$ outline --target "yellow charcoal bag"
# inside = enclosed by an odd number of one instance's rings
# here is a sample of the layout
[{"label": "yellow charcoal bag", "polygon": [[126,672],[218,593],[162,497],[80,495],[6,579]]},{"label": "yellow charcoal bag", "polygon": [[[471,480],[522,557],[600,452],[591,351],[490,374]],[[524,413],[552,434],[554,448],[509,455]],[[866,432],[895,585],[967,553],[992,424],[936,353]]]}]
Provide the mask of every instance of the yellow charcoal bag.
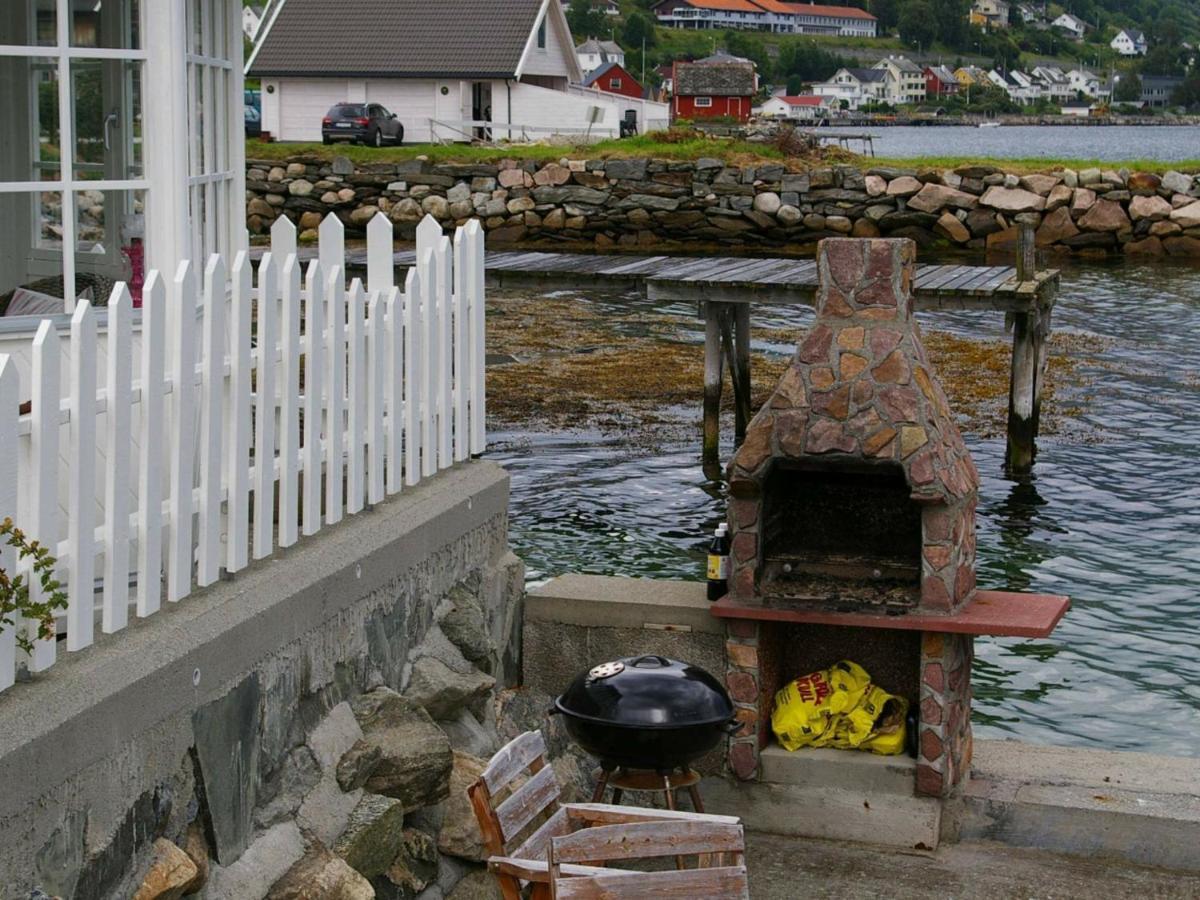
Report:
[{"label": "yellow charcoal bag", "polygon": [[905,747],[905,720],[908,704],[904,698],[892,695],[871,683],[869,674],[860,665],[848,660],[844,660],[827,669],[805,675],[785,685],[775,696],[771,722],[773,731],[782,746],[790,751],[808,746],[867,750],[886,755],[899,754]]}]

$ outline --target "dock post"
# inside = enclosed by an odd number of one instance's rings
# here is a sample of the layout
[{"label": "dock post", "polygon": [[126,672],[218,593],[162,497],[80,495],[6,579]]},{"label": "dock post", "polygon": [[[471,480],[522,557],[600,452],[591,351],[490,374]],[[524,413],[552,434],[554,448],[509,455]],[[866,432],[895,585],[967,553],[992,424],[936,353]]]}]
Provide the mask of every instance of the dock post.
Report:
[{"label": "dock post", "polygon": [[734,325],[733,342],[734,351],[733,358],[734,370],[731,377],[735,392],[735,443],[740,446],[745,437],[749,421],[752,415],[751,403],[750,340],[750,303],[735,303],[733,310]]},{"label": "dock post", "polygon": [[720,428],[720,411],[723,375],[723,357],[721,335],[722,312],[718,303],[704,301],[703,306],[705,329],[702,466],[707,474],[714,470],[719,474],[720,468],[719,450]]},{"label": "dock post", "polygon": [[[1028,474],[1032,469],[1036,453],[1036,443],[1040,414],[1041,395],[1048,352],[1050,309],[1044,309],[1036,292],[1031,294],[1032,309],[1012,313],[1013,343],[1005,465],[1010,474],[1019,475]],[[1036,251],[1034,230],[1031,225],[1021,224],[1018,234],[1016,267],[1018,280],[1023,284],[1034,282],[1036,275]]]}]

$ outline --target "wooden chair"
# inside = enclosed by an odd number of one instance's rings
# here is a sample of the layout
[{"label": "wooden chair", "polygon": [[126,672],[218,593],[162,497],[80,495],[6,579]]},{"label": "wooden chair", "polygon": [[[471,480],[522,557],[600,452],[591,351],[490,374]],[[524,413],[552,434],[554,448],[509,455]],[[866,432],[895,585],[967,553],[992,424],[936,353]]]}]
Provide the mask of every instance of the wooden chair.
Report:
[{"label": "wooden chair", "polygon": [[[640,823],[696,816],[689,814],[595,803],[559,804],[560,788],[552,768],[546,761],[546,747],[540,731],[522,733],[494,755],[479,778],[467,789],[489,856],[488,867],[499,882],[504,900],[518,900],[527,886],[533,898],[549,898],[549,870],[548,855],[551,839],[587,827],[617,823]],[[603,876],[609,873],[605,869],[571,864],[561,867],[568,874]],[[706,821],[737,824],[736,817],[700,816]],[[519,778],[528,773],[529,779],[515,788]]]},{"label": "wooden chair", "polygon": [[[726,900],[730,898],[749,899],[748,880],[744,860],[744,835],[742,825],[730,822],[712,821],[712,817],[681,812],[670,821],[645,821],[596,826],[550,839],[551,897],[555,900],[629,900],[652,897],[674,897],[692,900]],[[672,870],[638,871],[608,868],[590,872],[572,871],[573,865],[587,861],[592,865],[688,855],[697,857],[697,867]]]}]

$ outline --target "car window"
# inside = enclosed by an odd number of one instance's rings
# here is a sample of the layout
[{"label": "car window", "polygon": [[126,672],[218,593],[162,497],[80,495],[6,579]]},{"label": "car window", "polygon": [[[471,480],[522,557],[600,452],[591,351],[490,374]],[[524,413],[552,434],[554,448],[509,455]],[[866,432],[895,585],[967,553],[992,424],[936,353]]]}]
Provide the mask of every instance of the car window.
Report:
[{"label": "car window", "polygon": [[386,108],[381,106],[377,106],[376,109],[379,116],[385,118],[389,118],[391,114]]},{"label": "car window", "polygon": [[357,117],[365,115],[364,107],[362,105],[348,104],[339,104],[330,111],[330,117]]}]

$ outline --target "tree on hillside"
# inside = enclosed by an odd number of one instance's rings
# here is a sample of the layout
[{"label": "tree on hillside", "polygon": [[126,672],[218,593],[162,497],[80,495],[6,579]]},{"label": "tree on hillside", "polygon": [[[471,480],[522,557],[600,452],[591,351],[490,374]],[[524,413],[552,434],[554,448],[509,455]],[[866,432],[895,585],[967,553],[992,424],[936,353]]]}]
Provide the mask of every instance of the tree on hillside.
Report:
[{"label": "tree on hillside", "polygon": [[876,16],[880,33],[894,29],[897,25],[899,20],[899,0],[870,0],[868,8],[871,13]]},{"label": "tree on hillside", "polygon": [[1200,76],[1193,76],[1178,87],[1174,92],[1171,98],[1171,104],[1183,106],[1190,110],[1200,109]]},{"label": "tree on hillside", "polygon": [[634,12],[627,18],[622,34],[623,42],[626,47],[635,47],[640,49],[643,45],[643,40],[646,47],[653,47],[656,43],[656,35],[653,23],[647,14],[640,12]]},{"label": "tree on hillside", "polygon": [[727,31],[725,35],[725,48],[730,54],[752,60],[755,64],[761,80],[765,81],[772,76],[773,69],[769,55],[761,39],[749,32],[741,31]]},{"label": "tree on hillside", "polygon": [[1142,86],[1140,77],[1135,73],[1128,73],[1120,77],[1113,89],[1113,101],[1118,102],[1138,102],[1141,97]]},{"label": "tree on hillside", "polygon": [[594,9],[590,0],[571,0],[566,15],[572,34],[575,38],[608,37],[610,27],[603,12]]},{"label": "tree on hillside", "polygon": [[961,48],[968,39],[971,30],[969,22],[970,0],[930,0],[930,5],[936,25],[937,37],[940,41],[950,47]]},{"label": "tree on hillside", "polygon": [[920,49],[930,48],[937,34],[933,10],[928,0],[912,0],[905,5],[900,14],[898,26],[901,39],[910,46]]}]

